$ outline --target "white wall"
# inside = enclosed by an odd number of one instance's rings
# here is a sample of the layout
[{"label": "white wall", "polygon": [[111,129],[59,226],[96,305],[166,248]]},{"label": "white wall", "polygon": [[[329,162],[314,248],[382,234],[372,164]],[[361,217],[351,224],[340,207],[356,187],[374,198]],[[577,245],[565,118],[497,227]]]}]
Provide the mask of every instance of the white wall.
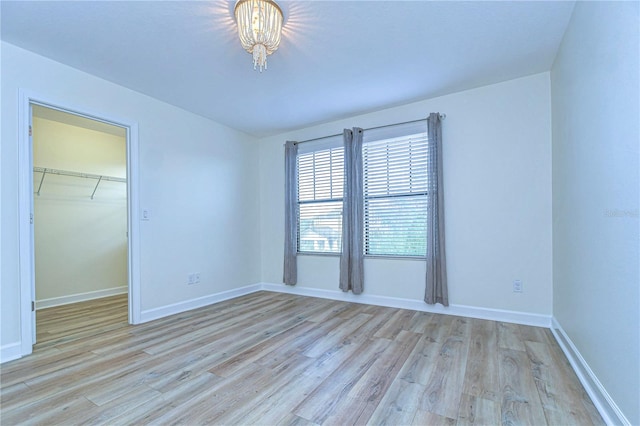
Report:
[{"label": "white wall", "polygon": [[553,119],[553,238],[554,316],[606,390],[632,424],[640,424],[640,336],[639,217],[639,85],[638,2],[578,2],[551,72],[551,84]]},{"label": "white wall", "polygon": [[[262,282],[282,283],[284,195],[283,157],[285,140],[301,140],[341,133],[342,129],[357,126],[365,128],[423,118],[431,112],[447,113],[443,123],[445,208],[449,294],[450,304],[550,315],[552,304],[551,237],[551,137],[549,72],[346,119],[260,140],[260,169]],[[423,300],[425,263],[413,260],[365,259],[365,294]],[[298,287],[331,290],[338,290],[338,257],[298,256]],[[520,294],[512,293],[513,279],[522,279],[525,291]]]},{"label": "white wall", "polygon": [[[97,180],[51,174],[45,174],[39,195],[34,196],[36,302],[38,306],[52,306],[71,300],[75,301],[92,296],[85,293],[113,290],[126,293],[127,285],[127,199],[126,182],[101,181],[96,189]],[[33,117],[33,162],[35,167],[58,169],[84,173],[126,178],[126,138],[38,117]],[[34,191],[38,188],[43,173],[34,173]],[[95,197],[90,198],[95,188]]]},{"label": "white wall", "polygon": [[[17,153],[18,89],[22,88],[76,107],[138,123],[139,137],[139,195],[141,207],[151,210],[151,221],[140,223],[141,292],[142,312],[260,282],[258,163],[258,150],[254,138],[201,117],[16,47],[2,41],[1,107],[2,123],[2,238],[1,334],[0,347],[11,347],[20,341],[17,214]],[[201,283],[187,286],[187,273],[201,272]]]}]

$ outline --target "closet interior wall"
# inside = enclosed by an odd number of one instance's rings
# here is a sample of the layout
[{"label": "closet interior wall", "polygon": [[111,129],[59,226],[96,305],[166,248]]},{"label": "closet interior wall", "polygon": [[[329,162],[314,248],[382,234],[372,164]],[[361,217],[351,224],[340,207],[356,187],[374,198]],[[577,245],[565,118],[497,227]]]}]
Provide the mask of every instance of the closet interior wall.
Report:
[{"label": "closet interior wall", "polygon": [[[42,117],[49,115],[46,108],[34,106],[33,123],[33,136],[35,255],[36,307],[41,308],[127,292],[127,210],[126,165],[126,131],[114,126],[106,132]],[[77,174],[102,175],[118,179],[97,179],[91,176],[81,177]],[[43,169],[73,172],[66,175],[62,173],[46,173],[43,180]],[[107,128],[102,125],[98,129]]]}]

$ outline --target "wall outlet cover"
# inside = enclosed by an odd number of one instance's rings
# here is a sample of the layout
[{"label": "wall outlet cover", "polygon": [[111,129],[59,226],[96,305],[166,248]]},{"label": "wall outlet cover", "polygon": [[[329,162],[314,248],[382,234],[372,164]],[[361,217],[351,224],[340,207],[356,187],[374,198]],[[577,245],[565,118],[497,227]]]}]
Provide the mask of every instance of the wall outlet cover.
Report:
[{"label": "wall outlet cover", "polygon": [[513,292],[515,292],[519,293],[523,292],[523,285],[521,280],[514,280],[513,285]]}]

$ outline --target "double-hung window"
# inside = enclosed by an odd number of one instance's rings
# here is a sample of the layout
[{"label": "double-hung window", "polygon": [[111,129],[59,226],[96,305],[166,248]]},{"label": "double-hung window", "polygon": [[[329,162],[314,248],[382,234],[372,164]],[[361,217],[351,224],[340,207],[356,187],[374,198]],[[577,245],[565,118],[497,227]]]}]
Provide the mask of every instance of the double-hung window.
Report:
[{"label": "double-hung window", "polygon": [[341,253],[343,196],[344,180],[344,152],[342,140],[342,136],[323,139],[317,142],[304,143],[300,145],[297,159],[298,175],[298,253],[333,253],[337,254]]},{"label": "double-hung window", "polygon": [[364,204],[364,247],[365,255],[380,256],[422,257],[426,256],[427,183],[427,125],[426,120],[402,125],[370,130],[365,130],[363,144]]},{"label": "double-hung window", "polygon": [[[410,257],[424,257],[426,253],[427,165],[427,121],[420,121],[401,125],[365,130],[363,136],[363,155],[364,255],[371,256]],[[343,139],[341,135],[299,145],[297,161],[298,173],[298,253],[330,253],[337,254],[341,252],[344,175],[344,158]]]}]

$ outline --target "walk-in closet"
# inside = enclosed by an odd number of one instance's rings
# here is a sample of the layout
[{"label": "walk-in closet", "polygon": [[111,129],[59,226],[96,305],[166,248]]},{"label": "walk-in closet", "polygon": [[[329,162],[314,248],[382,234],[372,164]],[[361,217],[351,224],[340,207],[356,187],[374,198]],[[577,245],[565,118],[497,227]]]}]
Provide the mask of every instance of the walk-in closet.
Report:
[{"label": "walk-in closet", "polygon": [[127,321],[128,264],[127,221],[126,130],[120,127],[33,104],[32,123],[34,208],[35,283],[36,294],[36,343],[41,345],[68,338],[74,334],[91,334]]}]

